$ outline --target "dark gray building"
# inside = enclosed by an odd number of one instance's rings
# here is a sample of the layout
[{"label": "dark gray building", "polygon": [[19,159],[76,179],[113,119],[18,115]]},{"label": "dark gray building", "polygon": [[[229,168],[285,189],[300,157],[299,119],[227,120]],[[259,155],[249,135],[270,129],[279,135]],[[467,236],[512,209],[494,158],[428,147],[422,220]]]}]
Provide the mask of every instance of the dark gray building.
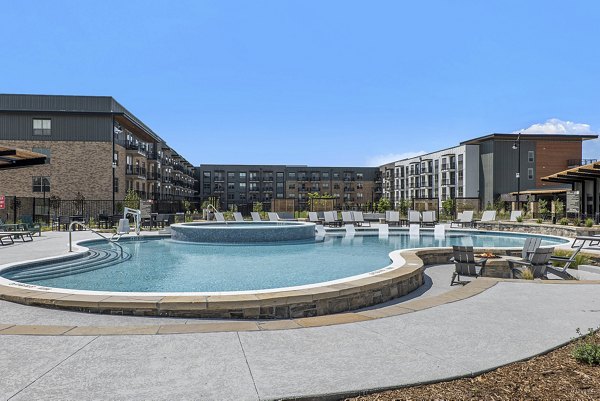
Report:
[{"label": "dark gray building", "polygon": [[345,205],[349,207],[362,206],[378,201],[381,194],[381,180],[379,168],[375,167],[323,167],[301,166],[271,165],[223,165],[203,164],[196,168],[197,190],[202,200],[206,200],[211,197],[218,198],[221,208],[230,208],[234,205],[246,205],[255,202],[269,202],[273,199],[296,199],[298,207],[303,208],[306,204],[308,193],[328,194],[337,199],[338,206]]}]

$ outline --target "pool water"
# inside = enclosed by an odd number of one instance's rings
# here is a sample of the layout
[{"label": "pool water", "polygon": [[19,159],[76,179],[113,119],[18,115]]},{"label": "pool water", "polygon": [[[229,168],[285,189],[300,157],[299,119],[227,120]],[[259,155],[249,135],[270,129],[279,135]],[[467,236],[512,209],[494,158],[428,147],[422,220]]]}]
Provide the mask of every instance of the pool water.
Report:
[{"label": "pool water", "polygon": [[[25,282],[43,286],[85,290],[131,292],[212,292],[269,289],[318,283],[366,273],[388,266],[390,262],[388,254],[394,250],[421,247],[442,247],[454,245],[472,245],[476,247],[522,247],[526,235],[498,233],[475,233],[447,235],[443,240],[437,239],[423,232],[419,238],[411,238],[406,234],[379,238],[375,236],[358,236],[351,238],[328,236],[321,242],[309,242],[278,244],[246,244],[226,245],[181,243],[167,239],[157,239],[142,241],[120,241],[126,252],[132,255],[130,259],[91,271],[52,278],[31,280]],[[542,245],[557,245],[565,242],[557,238],[543,237]],[[90,242],[87,246],[94,249],[107,249],[111,246],[103,242]],[[2,275],[10,279],[10,272]]]}]

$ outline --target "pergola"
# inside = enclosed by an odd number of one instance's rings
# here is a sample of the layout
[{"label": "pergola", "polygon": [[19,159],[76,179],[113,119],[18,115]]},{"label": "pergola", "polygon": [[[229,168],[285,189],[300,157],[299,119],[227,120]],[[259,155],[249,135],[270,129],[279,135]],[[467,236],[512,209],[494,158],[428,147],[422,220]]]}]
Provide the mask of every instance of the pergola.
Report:
[{"label": "pergola", "polygon": [[0,169],[6,169],[23,167],[44,164],[46,161],[46,155],[26,150],[1,146],[0,147]]},{"label": "pergola", "polygon": [[[589,164],[565,170],[542,178],[542,181],[567,184],[570,184],[574,190],[576,184],[581,185],[582,194],[586,193],[586,182],[590,180],[592,184],[593,202],[593,209],[596,214],[598,211],[598,202],[597,197],[598,183],[598,179],[600,179],[600,162],[594,162]],[[583,200],[583,195],[581,199]]]}]

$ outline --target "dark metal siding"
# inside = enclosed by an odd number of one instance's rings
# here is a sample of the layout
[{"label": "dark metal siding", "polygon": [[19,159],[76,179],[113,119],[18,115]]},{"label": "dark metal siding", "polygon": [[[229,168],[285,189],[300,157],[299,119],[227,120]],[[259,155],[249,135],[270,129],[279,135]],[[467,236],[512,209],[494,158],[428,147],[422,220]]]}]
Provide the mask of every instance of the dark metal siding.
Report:
[{"label": "dark metal siding", "polygon": [[[108,115],[52,113],[45,112],[35,113],[14,113],[0,112],[0,140],[28,140],[51,141],[101,141],[110,142],[112,130],[112,115]],[[52,121],[51,135],[47,136],[33,136],[33,118],[50,118]]]},{"label": "dark metal siding", "polygon": [[0,94],[0,111],[59,111],[103,113],[111,113],[112,97],[94,96],[73,96],[51,95],[28,95],[6,94]]},{"label": "dark metal siding", "polygon": [[[512,149],[513,141],[494,141],[494,188],[495,196],[505,193],[514,192],[518,191],[516,174],[519,168],[518,159],[519,150]],[[521,149],[520,180],[520,189],[521,191],[535,188],[535,180],[528,180],[527,173],[527,168],[530,167],[534,168],[534,178],[535,176],[535,163],[532,164],[528,163],[528,151],[531,150],[535,151],[535,141],[520,140]]]}]

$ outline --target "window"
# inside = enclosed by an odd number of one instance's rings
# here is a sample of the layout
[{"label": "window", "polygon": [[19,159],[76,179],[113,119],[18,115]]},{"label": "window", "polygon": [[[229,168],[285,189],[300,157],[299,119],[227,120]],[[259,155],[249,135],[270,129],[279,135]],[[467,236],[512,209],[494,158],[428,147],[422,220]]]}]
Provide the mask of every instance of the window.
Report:
[{"label": "window", "polygon": [[46,177],[40,176],[38,177],[33,177],[32,187],[32,191],[35,192],[50,192],[50,181],[49,177]]},{"label": "window", "polygon": [[33,119],[33,135],[43,136],[47,136],[51,135],[51,120],[49,119]]},{"label": "window", "polygon": [[529,163],[533,163],[534,161],[534,151],[528,151],[528,161]]},{"label": "window", "polygon": [[246,178],[246,172],[240,172],[239,175],[240,180],[245,180]]},{"label": "window", "polygon": [[363,180],[363,173],[357,173],[356,175],[356,179],[359,180]]},{"label": "window", "polygon": [[282,172],[277,172],[276,175],[278,181],[281,180],[285,179],[284,178],[284,173]]},{"label": "window", "polygon": [[113,156],[113,160],[114,166],[118,166],[119,165],[118,160],[118,152],[114,152]]},{"label": "window", "polygon": [[113,181],[113,191],[114,193],[118,193],[119,191],[119,182],[117,177],[115,177]]},{"label": "window", "polygon": [[231,182],[228,182],[227,187],[228,190],[235,190],[235,183]]},{"label": "window", "polygon": [[239,182],[239,190],[244,191],[246,190],[246,184],[245,182],[241,182],[240,184]]},{"label": "window", "polygon": [[322,172],[321,176],[322,176],[323,179],[329,179],[329,172]]},{"label": "window", "polygon": [[289,172],[288,174],[288,178],[290,179],[294,179],[295,181],[296,177],[296,173],[294,172]]},{"label": "window", "polygon": [[533,168],[528,168],[528,178],[529,180],[533,180],[534,179],[534,175]]},{"label": "window", "polygon": [[235,176],[235,173],[233,172],[229,172],[227,173],[228,181],[234,180]]},{"label": "window", "polygon": [[51,150],[47,148],[39,148],[35,147],[31,149],[34,152],[43,154],[46,156],[46,160],[45,162],[46,164],[50,164],[51,158]]}]

